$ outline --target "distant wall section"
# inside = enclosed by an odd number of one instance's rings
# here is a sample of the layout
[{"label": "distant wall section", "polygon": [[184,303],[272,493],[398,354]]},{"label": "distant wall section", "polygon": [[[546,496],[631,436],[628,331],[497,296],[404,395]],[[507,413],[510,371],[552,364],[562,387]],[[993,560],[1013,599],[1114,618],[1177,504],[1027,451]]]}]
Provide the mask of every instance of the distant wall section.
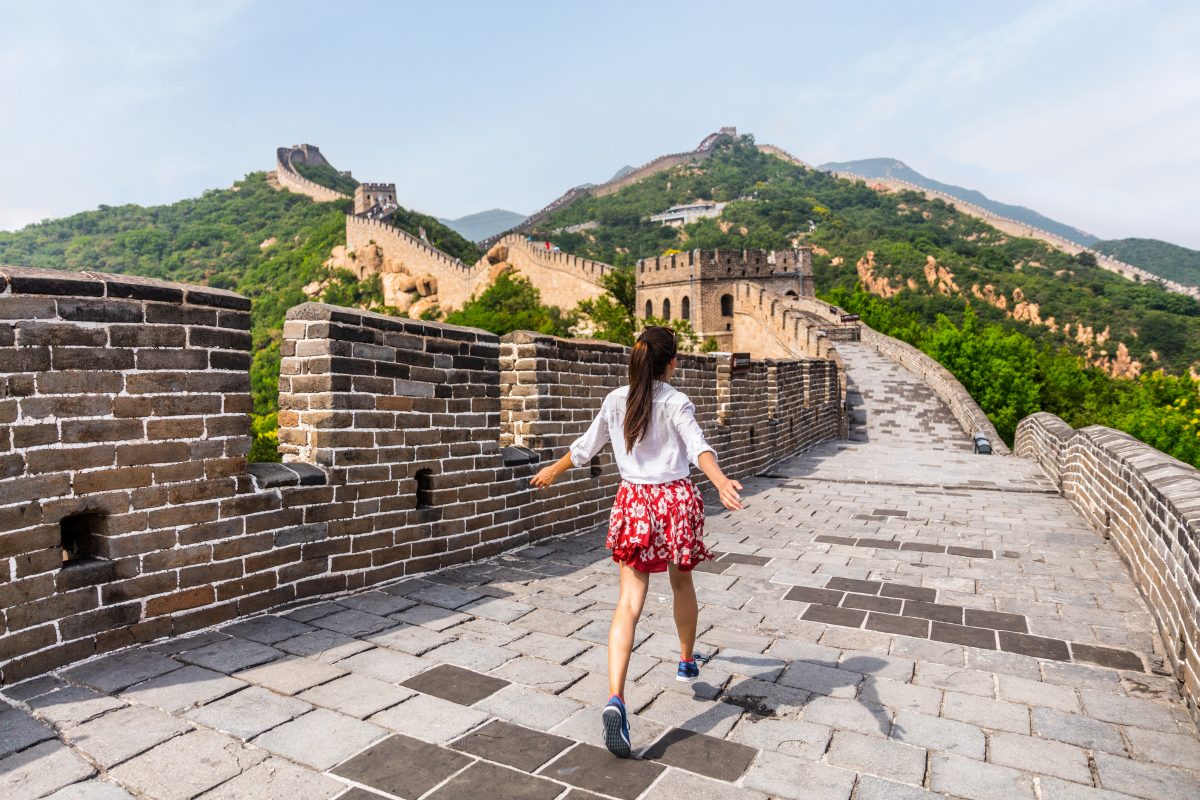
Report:
[{"label": "distant wall section", "polygon": [[[328,162],[319,153],[315,147],[310,145],[298,145],[291,147],[282,147],[277,149],[276,168],[276,178],[280,186],[296,193],[305,195],[318,202],[334,202],[347,199],[347,196],[305,178],[294,168],[294,163],[320,163],[328,166]],[[314,156],[311,151],[316,151]]]}]

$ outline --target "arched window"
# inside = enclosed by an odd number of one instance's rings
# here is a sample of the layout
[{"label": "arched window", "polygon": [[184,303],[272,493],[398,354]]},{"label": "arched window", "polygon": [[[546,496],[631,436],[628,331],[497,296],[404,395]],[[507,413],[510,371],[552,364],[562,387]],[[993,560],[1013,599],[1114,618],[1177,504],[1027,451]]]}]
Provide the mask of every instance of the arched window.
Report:
[{"label": "arched window", "polygon": [[651,300],[647,300],[645,306],[645,318],[649,318],[653,316],[653,306]]},{"label": "arched window", "polygon": [[670,312],[670,299],[663,299],[663,318],[667,320],[671,319]]},{"label": "arched window", "polygon": [[733,316],[733,296],[729,294],[721,295],[721,312],[722,316],[730,317]]},{"label": "arched window", "polygon": [[681,318],[684,320],[690,320],[690,299],[686,296],[682,298],[681,305]]},{"label": "arched window", "polygon": [[785,294],[786,297],[794,299],[798,299],[799,296],[797,292],[793,290],[788,290]]}]

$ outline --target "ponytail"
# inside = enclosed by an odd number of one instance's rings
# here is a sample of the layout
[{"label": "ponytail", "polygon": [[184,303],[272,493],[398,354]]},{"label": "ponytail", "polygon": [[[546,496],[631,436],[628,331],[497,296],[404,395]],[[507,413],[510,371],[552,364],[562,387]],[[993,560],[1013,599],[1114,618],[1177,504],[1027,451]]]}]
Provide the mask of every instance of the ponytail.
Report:
[{"label": "ponytail", "polygon": [[664,375],[669,364],[677,355],[674,330],[658,326],[652,326],[645,329],[638,338],[632,350],[629,365],[629,389],[624,427],[624,438],[627,451],[631,451],[636,443],[644,436],[649,426],[656,380]]}]

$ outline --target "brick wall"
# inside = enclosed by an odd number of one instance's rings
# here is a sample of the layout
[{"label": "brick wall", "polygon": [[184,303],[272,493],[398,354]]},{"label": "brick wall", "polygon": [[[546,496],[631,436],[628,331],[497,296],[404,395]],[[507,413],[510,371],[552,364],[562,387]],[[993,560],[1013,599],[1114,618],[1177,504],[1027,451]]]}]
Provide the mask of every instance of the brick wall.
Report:
[{"label": "brick wall", "polygon": [[1193,717],[1200,723],[1200,503],[1200,471],[1121,432],[1096,425],[1076,431],[1055,415],[1040,412],[1022,420],[1017,429],[1015,449],[1018,456],[1037,459],[1048,476],[1057,482],[1063,495],[1094,528],[1112,542],[1132,574],[1153,615]]},{"label": "brick wall", "polygon": [[[523,235],[505,236],[500,242],[508,247],[508,261],[519,272],[527,277],[539,290],[542,303],[566,310],[573,309],[580,301],[597,298],[606,293],[600,281],[613,267],[605,263],[562,252],[546,251],[542,242],[529,242]],[[485,258],[477,267],[486,271],[488,265]]]},{"label": "brick wall", "polygon": [[[0,679],[8,683],[87,656],[306,600],[490,555],[543,537],[601,525],[618,479],[608,453],[543,494],[527,488],[538,465],[505,445],[523,443],[545,458],[556,456],[585,429],[606,392],[624,382],[627,351],[620,346],[519,332],[500,339],[485,332],[312,304],[291,309],[284,329],[279,438],[288,463],[249,465],[249,302],[229,292],[100,274],[0,268]],[[685,355],[676,382],[697,404],[699,417],[728,472],[741,477],[842,431],[840,371],[829,359],[753,362],[746,374],[732,375],[728,355]]]},{"label": "brick wall", "polygon": [[386,222],[350,215],[346,216],[346,247],[351,250],[373,243],[381,247],[389,263],[404,266],[411,275],[418,276],[433,275],[437,280],[437,293],[440,306],[445,309],[459,308],[472,297],[475,291],[488,283],[488,272],[483,262],[473,266],[452,257],[417,237]]}]

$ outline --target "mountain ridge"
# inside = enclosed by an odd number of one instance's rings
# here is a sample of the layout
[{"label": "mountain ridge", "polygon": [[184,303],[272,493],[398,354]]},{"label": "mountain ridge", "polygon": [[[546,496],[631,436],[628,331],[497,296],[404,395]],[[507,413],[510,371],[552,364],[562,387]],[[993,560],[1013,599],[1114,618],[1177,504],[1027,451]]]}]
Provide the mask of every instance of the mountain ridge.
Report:
[{"label": "mountain ridge", "polygon": [[985,209],[1000,216],[1007,217],[1051,233],[1085,247],[1090,247],[1101,238],[1069,224],[1057,221],[1027,207],[993,200],[979,191],[931,179],[915,170],[901,160],[893,158],[871,158],[839,162],[830,162],[820,165],[820,169],[840,173],[847,173],[867,179],[894,180],[904,181],[952,196]]},{"label": "mountain ridge", "polygon": [[462,216],[456,219],[437,217],[438,221],[455,231],[470,241],[477,242],[518,225],[526,219],[527,215],[501,208],[494,208]]}]

